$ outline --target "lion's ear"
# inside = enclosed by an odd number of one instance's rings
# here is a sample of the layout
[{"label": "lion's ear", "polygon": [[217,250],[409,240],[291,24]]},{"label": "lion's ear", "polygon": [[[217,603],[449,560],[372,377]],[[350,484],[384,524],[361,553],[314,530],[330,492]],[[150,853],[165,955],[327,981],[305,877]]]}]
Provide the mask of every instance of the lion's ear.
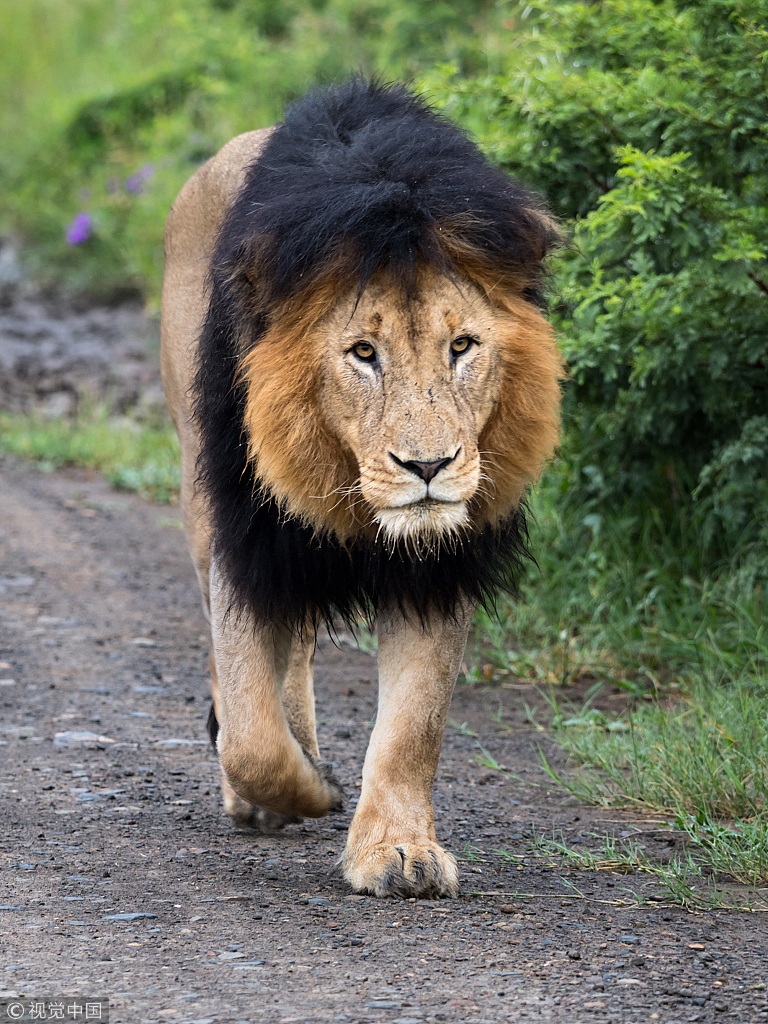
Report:
[{"label": "lion's ear", "polygon": [[561,226],[544,206],[530,206],[525,209],[525,217],[528,227],[528,240],[532,250],[540,262],[550,253],[567,245],[568,240],[564,230]]}]

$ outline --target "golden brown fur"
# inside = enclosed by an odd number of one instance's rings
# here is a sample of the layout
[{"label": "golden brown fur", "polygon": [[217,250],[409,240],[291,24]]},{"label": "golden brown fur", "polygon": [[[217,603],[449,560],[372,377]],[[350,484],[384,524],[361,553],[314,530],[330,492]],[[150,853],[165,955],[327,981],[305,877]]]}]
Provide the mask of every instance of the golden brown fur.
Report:
[{"label": "golden brown fur", "polygon": [[[478,452],[479,480],[484,483],[469,498],[467,527],[495,524],[510,513],[552,454],[558,437],[561,363],[549,324],[537,309],[517,295],[461,275],[455,282],[426,267],[421,273],[413,301],[407,302],[398,285],[381,278],[371,283],[362,298],[343,281],[325,279],[298,302],[277,310],[264,336],[243,361],[241,371],[248,393],[245,421],[257,476],[289,514],[300,517],[320,533],[333,532],[341,541],[377,528],[377,512],[396,491],[402,471],[389,462],[376,468],[380,486],[360,489],[360,469],[366,465],[366,448],[373,443],[381,454],[403,449],[406,458],[441,457],[452,443]],[[421,344],[408,381],[398,380],[399,392],[386,395],[389,422],[400,421],[394,431],[375,421],[364,439],[356,436],[357,423],[349,424],[350,394],[356,383],[336,378],[329,387],[328,367],[338,360],[338,348],[358,335],[377,339],[389,327],[396,363],[406,365],[414,334]],[[445,347],[445,339],[466,329],[467,292],[485,305],[480,319],[487,330],[481,345],[491,350],[492,364],[481,395],[476,395],[473,422],[459,423],[456,387],[432,360],[439,361],[440,352],[429,350],[434,337]],[[423,392],[439,387],[452,393],[442,402],[443,431],[431,439],[434,451],[417,450],[430,442],[405,436],[401,430],[415,390]],[[440,324],[431,323],[438,303],[444,306]],[[373,396],[367,391],[362,404]]]}]

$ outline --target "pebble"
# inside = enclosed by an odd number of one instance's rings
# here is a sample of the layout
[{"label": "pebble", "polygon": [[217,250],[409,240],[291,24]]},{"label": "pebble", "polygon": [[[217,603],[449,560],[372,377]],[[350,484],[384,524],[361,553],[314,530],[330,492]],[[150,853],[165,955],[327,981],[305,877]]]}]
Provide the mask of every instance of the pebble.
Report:
[{"label": "pebble", "polygon": [[142,912],[135,912],[133,913],[119,913],[102,917],[102,920],[109,921],[129,922],[144,919],[156,919],[157,915],[152,913]]},{"label": "pebble", "polygon": [[193,739],[172,737],[157,742],[156,745],[162,747],[196,746],[197,745],[208,745],[209,741],[201,739]]},{"label": "pebble", "polygon": [[636,936],[629,934],[623,934],[619,936],[619,942],[626,944],[640,944],[640,938]]},{"label": "pebble", "polygon": [[54,744],[64,746],[79,746],[96,747],[117,742],[113,739],[90,732],[74,731],[67,731],[65,732],[57,732],[54,736]]},{"label": "pebble", "polygon": [[399,1009],[402,1004],[396,1001],[384,1000],[373,1000],[365,1004],[365,1007],[369,1009]]},{"label": "pebble", "polygon": [[499,909],[501,914],[511,914],[515,913],[519,911],[519,906],[514,904],[505,904],[501,905]]},{"label": "pebble", "polygon": [[329,899],[322,897],[310,897],[307,901],[309,905],[322,906],[328,906],[332,903]]},{"label": "pebble", "polygon": [[567,955],[569,959],[574,960],[581,960],[581,955],[580,951],[575,949],[567,950]]}]

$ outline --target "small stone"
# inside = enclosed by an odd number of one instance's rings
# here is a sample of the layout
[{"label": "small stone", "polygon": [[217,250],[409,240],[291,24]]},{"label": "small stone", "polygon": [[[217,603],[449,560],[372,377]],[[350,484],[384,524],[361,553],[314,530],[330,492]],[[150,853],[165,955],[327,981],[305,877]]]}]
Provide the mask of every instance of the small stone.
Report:
[{"label": "small stone", "polygon": [[350,941],[350,945],[354,947],[358,947],[363,946],[364,942],[363,938],[352,938]]},{"label": "small stone", "polygon": [[351,737],[351,733],[349,729],[344,728],[340,728],[335,730],[334,737],[341,739],[348,739]]},{"label": "small stone", "polygon": [[143,637],[136,637],[131,640],[131,643],[136,646],[143,647],[153,647],[157,646],[157,642],[149,638]]},{"label": "small stone", "polygon": [[114,739],[90,732],[78,731],[67,731],[65,732],[57,732],[54,736],[54,744],[64,746],[75,746],[98,747],[117,742]]},{"label": "small stone", "polygon": [[152,913],[142,912],[126,912],[102,917],[102,920],[109,921],[130,922],[142,919],[156,919],[157,915]]},{"label": "small stone", "polygon": [[187,746],[208,745],[209,741],[207,740],[171,737],[157,742],[156,745],[162,747],[178,747]]},{"label": "small stone", "polygon": [[388,1000],[373,1000],[365,1004],[365,1007],[369,1009],[398,1009],[402,1006],[400,1002]]},{"label": "small stone", "polygon": [[699,951],[704,951],[706,947],[701,943],[689,943],[688,946],[689,949]]},{"label": "small stone", "polygon": [[629,934],[623,934],[619,936],[619,942],[626,944],[640,944],[640,938],[636,936]]},{"label": "small stone", "polygon": [[575,949],[567,950],[567,955],[569,959],[574,960],[581,960],[581,955],[580,951]]},{"label": "small stone", "polygon": [[509,904],[504,904],[499,907],[500,913],[505,914],[513,914],[519,912],[520,908],[518,905],[511,903]]},{"label": "small stone", "polygon": [[331,901],[324,897],[310,897],[307,901],[309,905],[320,906],[331,906]]}]

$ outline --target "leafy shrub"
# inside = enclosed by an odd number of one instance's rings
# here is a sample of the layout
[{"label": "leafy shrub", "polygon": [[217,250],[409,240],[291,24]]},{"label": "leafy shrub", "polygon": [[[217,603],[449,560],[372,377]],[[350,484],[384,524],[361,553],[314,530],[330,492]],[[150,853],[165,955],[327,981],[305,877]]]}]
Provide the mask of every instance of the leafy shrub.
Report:
[{"label": "leafy shrub", "polygon": [[527,43],[513,49],[510,70],[496,77],[462,79],[448,68],[429,80],[430,89],[450,113],[477,133],[492,156],[506,169],[546,193],[554,210],[572,222],[573,246],[560,262],[555,279],[556,313],[572,378],[566,405],[569,469],[563,498],[594,513],[625,498],[694,521],[715,554],[757,539],[768,562],[768,421],[768,205],[768,0],[607,0],[598,4],[544,0],[516,27]]}]

